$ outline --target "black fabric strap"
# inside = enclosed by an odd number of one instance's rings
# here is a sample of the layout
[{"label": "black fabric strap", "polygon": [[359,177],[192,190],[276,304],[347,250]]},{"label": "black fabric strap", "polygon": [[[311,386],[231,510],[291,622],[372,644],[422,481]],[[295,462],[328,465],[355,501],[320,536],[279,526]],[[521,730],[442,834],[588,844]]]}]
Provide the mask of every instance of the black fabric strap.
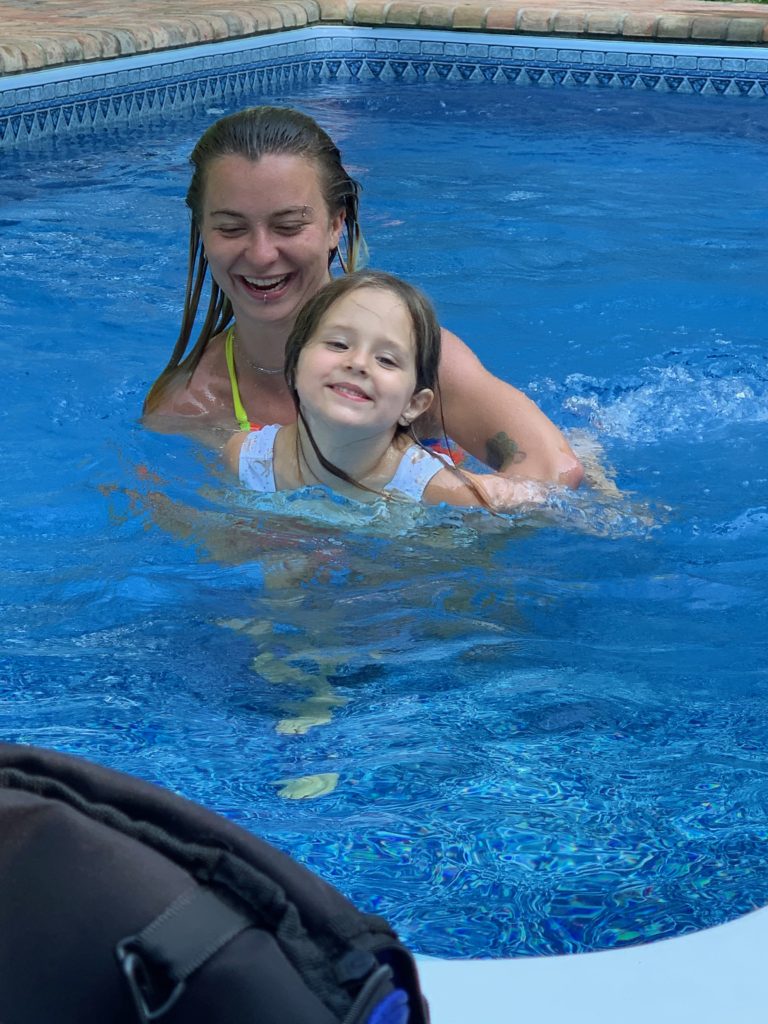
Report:
[{"label": "black fabric strap", "polygon": [[121,940],[117,946],[117,954],[143,1022],[158,1020],[174,1005],[184,990],[187,979],[230,941],[253,924],[247,916],[233,909],[210,889],[196,886],[185,891],[160,915],[140,932]]},{"label": "black fabric strap", "polygon": [[197,886],[184,892],[157,918],[133,939],[132,948],[160,966],[164,966],[174,981],[184,981],[197,969],[233,938],[252,924],[249,918],[229,906],[211,890]]}]

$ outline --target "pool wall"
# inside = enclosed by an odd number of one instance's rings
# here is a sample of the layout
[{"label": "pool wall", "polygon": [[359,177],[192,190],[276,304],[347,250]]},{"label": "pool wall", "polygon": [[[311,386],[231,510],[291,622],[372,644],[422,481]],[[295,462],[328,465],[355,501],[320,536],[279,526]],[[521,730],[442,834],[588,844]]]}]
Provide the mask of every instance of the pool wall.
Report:
[{"label": "pool wall", "polygon": [[746,100],[768,99],[768,48],[565,39],[547,36],[505,37],[487,34],[436,31],[432,32],[335,26],[313,28],[80,65],[70,65],[0,78],[0,150],[74,132],[145,123],[193,109],[253,100],[254,95],[277,96],[281,88],[298,84],[349,83],[377,80],[411,82],[474,82],[568,88],[598,88],[711,95]]}]

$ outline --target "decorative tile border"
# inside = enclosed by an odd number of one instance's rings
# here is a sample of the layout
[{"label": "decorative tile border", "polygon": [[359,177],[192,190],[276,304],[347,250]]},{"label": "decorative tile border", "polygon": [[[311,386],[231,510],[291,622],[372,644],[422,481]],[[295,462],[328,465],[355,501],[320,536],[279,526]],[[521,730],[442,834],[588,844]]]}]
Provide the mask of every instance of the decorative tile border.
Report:
[{"label": "decorative tile border", "polygon": [[499,41],[499,37],[467,33],[345,29],[337,28],[304,30],[181,50],[0,78],[0,150],[70,132],[144,123],[162,116],[173,116],[197,106],[231,105],[242,97],[269,96],[284,87],[333,81],[472,82],[572,87],[595,87],[760,98],[768,98],[768,49],[610,42],[542,37]]}]

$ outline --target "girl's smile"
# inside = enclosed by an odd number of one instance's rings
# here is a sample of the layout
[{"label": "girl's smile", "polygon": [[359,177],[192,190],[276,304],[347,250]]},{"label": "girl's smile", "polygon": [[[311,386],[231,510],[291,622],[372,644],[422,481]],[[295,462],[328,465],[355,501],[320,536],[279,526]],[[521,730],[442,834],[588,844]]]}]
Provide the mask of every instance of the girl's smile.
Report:
[{"label": "girl's smile", "polygon": [[367,402],[373,400],[362,389],[350,384],[341,383],[339,384],[328,385],[335,393],[352,401],[359,402]]}]

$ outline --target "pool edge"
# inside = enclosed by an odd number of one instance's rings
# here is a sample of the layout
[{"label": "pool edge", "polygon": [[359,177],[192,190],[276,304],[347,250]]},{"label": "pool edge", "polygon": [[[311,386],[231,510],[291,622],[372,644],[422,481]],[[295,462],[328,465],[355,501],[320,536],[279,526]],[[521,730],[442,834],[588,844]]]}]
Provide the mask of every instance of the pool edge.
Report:
[{"label": "pool edge", "polygon": [[615,950],[558,956],[497,960],[444,960],[421,957],[417,958],[423,989],[431,1008],[432,1024],[509,1024],[513,1021],[534,1021],[538,1024],[605,1024],[620,1020],[624,1024],[668,1024],[691,1021],[701,1024],[763,1024],[768,1000],[768,976],[764,968],[764,951],[768,946],[768,908],[761,908],[728,923],[679,937]]},{"label": "pool edge", "polygon": [[526,4],[499,0],[459,0],[425,3],[420,0],[292,0],[277,4],[234,0],[212,12],[206,0],[188,0],[185,17],[168,16],[159,0],[142,5],[142,17],[133,19],[116,3],[106,3],[100,12],[81,11],[74,26],[65,4],[45,13],[44,21],[29,18],[22,4],[0,0],[0,21],[4,30],[0,51],[0,77],[38,70],[150,53],[168,52],[196,45],[245,39],[293,29],[326,26],[384,27],[411,30],[435,29],[490,33],[522,40],[531,35],[634,42],[682,42],[722,45],[768,46],[768,7],[758,3],[720,3],[710,0],[626,0],[613,6],[610,0],[593,0],[588,5],[575,0],[530,0]]}]

